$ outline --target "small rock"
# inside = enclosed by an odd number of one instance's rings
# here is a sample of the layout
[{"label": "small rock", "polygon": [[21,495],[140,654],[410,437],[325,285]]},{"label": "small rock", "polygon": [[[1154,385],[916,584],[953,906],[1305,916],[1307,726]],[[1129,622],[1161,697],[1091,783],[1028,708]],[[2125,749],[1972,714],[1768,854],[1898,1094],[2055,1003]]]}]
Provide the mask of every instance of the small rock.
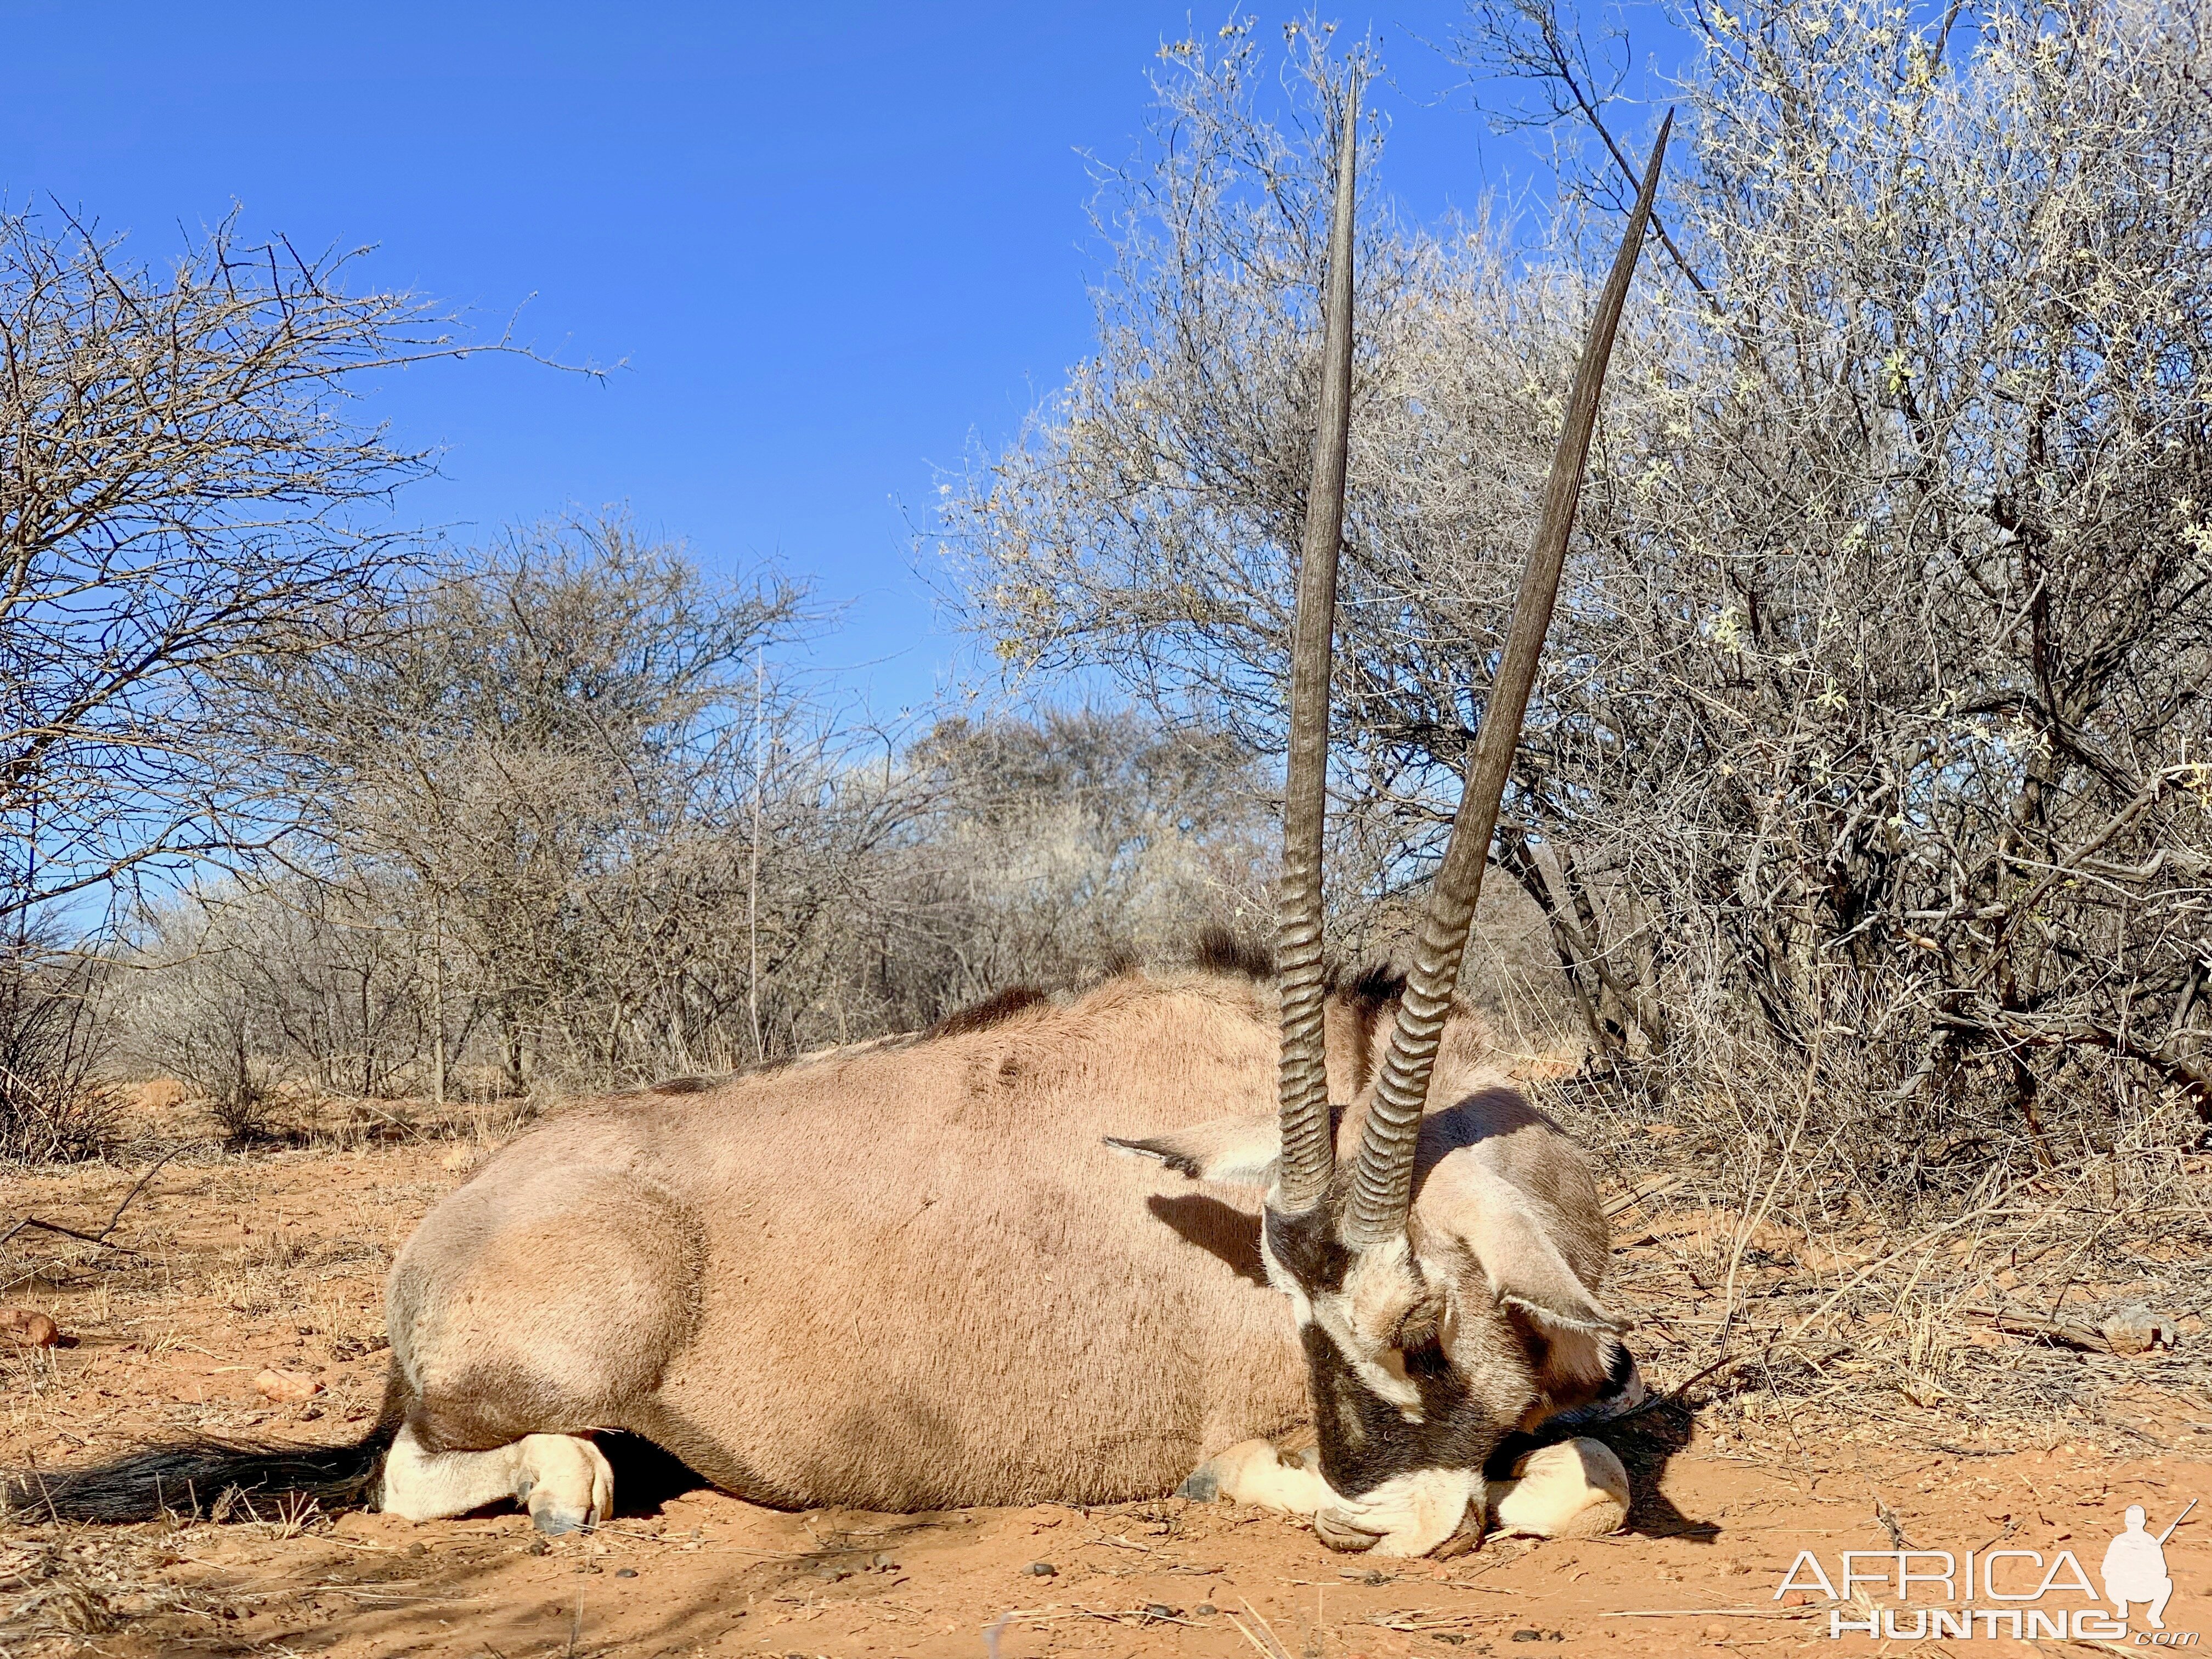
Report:
[{"label": "small rock", "polygon": [[1146,1616],[1156,1619],[1171,1619],[1180,1617],[1182,1613],[1181,1609],[1172,1607],[1164,1603],[1155,1602],[1147,1605],[1145,1609]]},{"label": "small rock", "polygon": [[38,1347],[52,1347],[60,1343],[61,1334],[55,1322],[45,1313],[24,1308],[0,1308],[0,1334],[21,1346]]},{"label": "small rock", "polygon": [[1056,1576],[1057,1569],[1053,1564],[1042,1561],[1033,1561],[1025,1570],[1029,1574],[1042,1577]]},{"label": "small rock", "polygon": [[271,1368],[258,1372],[252,1383],[256,1392],[273,1402],[288,1403],[303,1401],[322,1392],[324,1386],[320,1380],[306,1372]]},{"label": "small rock", "polygon": [[639,1575],[634,1568],[624,1567],[617,1571],[614,1576],[618,1578],[636,1578]]},{"label": "small rock", "polygon": [[817,1570],[818,1576],[831,1583],[840,1582],[853,1576],[851,1569],[824,1562]]},{"label": "small rock", "polygon": [[1211,1603],[1201,1603],[1194,1610],[1196,1616],[1204,1617],[1215,1616],[1219,1610]]},{"label": "small rock", "polygon": [[1514,1642],[1532,1642],[1542,1640],[1542,1632],[1532,1627],[1515,1630],[1510,1636]]},{"label": "small rock", "polygon": [[428,1552],[427,1544],[418,1541],[410,1544],[405,1553],[408,1557],[419,1559],[427,1555]]},{"label": "small rock", "polygon": [[1723,1622],[1716,1620],[1708,1622],[1702,1626],[1701,1634],[1709,1641],[1717,1642],[1725,1639],[1730,1633],[1730,1626]]}]

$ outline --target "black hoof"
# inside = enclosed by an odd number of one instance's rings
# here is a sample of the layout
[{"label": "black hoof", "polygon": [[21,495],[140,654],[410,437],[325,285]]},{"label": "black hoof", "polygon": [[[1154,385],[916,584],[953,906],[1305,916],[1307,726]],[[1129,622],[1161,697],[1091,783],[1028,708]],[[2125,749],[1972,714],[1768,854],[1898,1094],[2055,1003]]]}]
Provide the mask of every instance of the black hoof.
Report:
[{"label": "black hoof", "polygon": [[1328,1547],[1341,1553],[1361,1553],[1370,1549],[1380,1540],[1380,1534],[1370,1533],[1353,1526],[1337,1511],[1324,1508],[1315,1514],[1314,1522],[1316,1534]]}]

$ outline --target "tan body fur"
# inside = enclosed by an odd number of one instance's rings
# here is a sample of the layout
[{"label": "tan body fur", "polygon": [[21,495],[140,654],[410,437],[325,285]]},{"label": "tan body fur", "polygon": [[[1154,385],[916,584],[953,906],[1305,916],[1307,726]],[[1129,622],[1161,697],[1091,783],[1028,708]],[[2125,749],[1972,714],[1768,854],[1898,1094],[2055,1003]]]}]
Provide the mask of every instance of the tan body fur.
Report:
[{"label": "tan body fur", "polygon": [[[1304,1373],[1285,1299],[1264,1283],[1255,1193],[1189,1181],[1154,1162],[1115,1155],[1102,1138],[1162,1134],[1240,1115],[1270,1121],[1278,1045],[1273,987],[1236,973],[1123,975],[1067,1006],[1038,1000],[978,1030],[856,1048],[683,1094],[653,1091],[575,1108],[502,1150],[433,1211],[398,1256],[389,1285],[392,1343],[410,1403],[397,1459],[605,1429],[629,1429],[668,1448],[724,1489],[769,1504],[915,1510],[970,1504],[1115,1500],[1166,1493],[1208,1455],[1308,1417]],[[1577,1277],[1595,1291],[1608,1250],[1589,1167],[1569,1140],[1511,1091],[1471,1013],[1449,1032],[1433,1096],[1461,1139],[1488,1123],[1482,1162],[1543,1201]],[[1331,1093],[1342,1100],[1365,1085],[1385,1016],[1380,1006],[1339,995],[1329,1006]],[[387,1508],[453,1510],[391,1491]]]}]

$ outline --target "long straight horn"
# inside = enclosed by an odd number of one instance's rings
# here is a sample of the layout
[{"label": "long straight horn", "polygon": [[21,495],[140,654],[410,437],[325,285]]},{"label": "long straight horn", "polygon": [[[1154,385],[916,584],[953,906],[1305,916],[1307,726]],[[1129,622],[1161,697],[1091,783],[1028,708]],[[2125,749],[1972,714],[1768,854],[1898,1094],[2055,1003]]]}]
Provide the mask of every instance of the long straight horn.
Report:
[{"label": "long straight horn", "polygon": [[1363,1136],[1342,1235],[1353,1246],[1374,1246],[1403,1232],[1409,1208],[1415,1151],[1434,1057],[1459,972],[1495,824],[1556,598],[1605,373],[1627,289],[1642,245],[1673,119],[1670,111],[1650,159],[1632,217],[1592,321],[1549,477],[1542,511],[1445,854],[1434,882],[1410,975]]},{"label": "long straight horn", "polygon": [[1327,1189],[1335,1159],[1325,1066],[1322,857],[1333,630],[1346,483],[1352,348],[1353,238],[1358,90],[1356,76],[1347,82],[1337,155],[1334,201],[1326,276],[1323,374],[1299,564],[1291,652],[1290,714],[1278,951],[1282,1019],[1279,1087],[1281,1131],[1280,1202],[1288,1214],[1311,1209]]}]

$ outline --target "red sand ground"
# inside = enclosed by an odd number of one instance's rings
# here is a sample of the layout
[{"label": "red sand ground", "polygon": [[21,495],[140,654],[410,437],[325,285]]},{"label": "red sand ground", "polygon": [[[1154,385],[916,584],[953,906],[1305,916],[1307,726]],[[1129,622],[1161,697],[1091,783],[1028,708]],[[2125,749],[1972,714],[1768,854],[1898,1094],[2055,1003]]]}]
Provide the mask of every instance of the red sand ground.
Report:
[{"label": "red sand ground", "polygon": [[[1057,1506],[912,1516],[769,1511],[682,1482],[635,1457],[618,1468],[623,1515],[593,1535],[543,1541],[517,1514],[417,1526],[364,1513],[284,1524],[57,1528],[20,1513],[0,1533],[0,1654],[445,1656],[506,1659],[551,1655],[1269,1655],[1285,1659],[1352,1656],[1875,1650],[1862,1638],[1830,1641],[1825,1595],[1774,1593],[1798,1551],[1814,1550],[1833,1579],[1843,1549],[2072,1549],[2093,1578],[2127,1503],[2145,1504],[2154,1530],[2201,1499],[2169,1544],[2169,1632],[2212,1632],[2212,1408],[2168,1394],[2136,1400],[2123,1452],[2081,1438],[1944,1452],[1951,1420],[1885,1393],[1879,1406],[1708,1423],[1676,1404],[1612,1431],[1639,1491],[1630,1532],[1595,1542],[1501,1542],[1449,1563],[1397,1563],[1332,1555],[1301,1525],[1247,1510],[1170,1500],[1085,1511]],[[337,1439],[360,1432],[380,1389],[380,1284],[392,1250],[474,1154],[435,1143],[169,1165],[132,1205],[116,1237],[143,1254],[125,1258],[49,1236],[9,1247],[46,1270],[0,1297],[52,1312],[77,1346],[1,1358],[0,1463],[60,1468],[180,1430]],[[142,1170],[98,1169],[11,1181],[4,1209],[96,1232]],[[272,1406],[252,1394],[252,1378],[268,1365],[315,1372],[325,1392],[301,1405]],[[1881,1651],[2055,1652],[2093,1644],[2017,1642],[1978,1632],[1969,1642],[1878,1644]],[[1656,1381],[1683,1376],[1656,1333],[1642,1345]],[[2140,1607],[2134,1635],[2104,1645],[2148,1651]],[[2056,1590],[2035,1606],[2071,1608],[2082,1598]]]}]

